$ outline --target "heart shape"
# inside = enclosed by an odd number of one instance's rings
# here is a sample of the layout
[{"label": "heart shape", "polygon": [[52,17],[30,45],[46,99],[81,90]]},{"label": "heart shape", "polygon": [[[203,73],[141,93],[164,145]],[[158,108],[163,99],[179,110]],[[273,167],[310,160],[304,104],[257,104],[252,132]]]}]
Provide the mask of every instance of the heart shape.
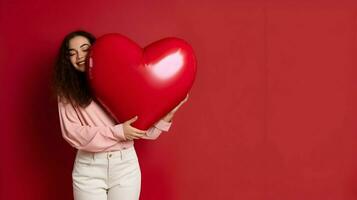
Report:
[{"label": "heart shape", "polygon": [[162,39],[142,48],[130,39],[118,33],[111,33],[99,37],[92,46],[89,53],[86,71],[90,86],[96,98],[101,104],[112,116],[118,122],[124,122],[137,115],[138,119],[130,125],[143,130],[146,130],[163,117],[182,101],[191,88],[193,84],[196,74],[196,61],[192,47],[188,43],[181,39],[172,37]]}]

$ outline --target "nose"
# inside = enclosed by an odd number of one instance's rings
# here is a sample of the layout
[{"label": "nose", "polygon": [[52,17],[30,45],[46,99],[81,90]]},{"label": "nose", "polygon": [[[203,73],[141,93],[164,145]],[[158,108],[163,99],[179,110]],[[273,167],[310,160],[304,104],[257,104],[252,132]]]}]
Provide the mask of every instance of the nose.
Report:
[{"label": "nose", "polygon": [[79,51],[77,55],[77,60],[81,60],[84,56],[85,58],[86,53],[81,51]]}]

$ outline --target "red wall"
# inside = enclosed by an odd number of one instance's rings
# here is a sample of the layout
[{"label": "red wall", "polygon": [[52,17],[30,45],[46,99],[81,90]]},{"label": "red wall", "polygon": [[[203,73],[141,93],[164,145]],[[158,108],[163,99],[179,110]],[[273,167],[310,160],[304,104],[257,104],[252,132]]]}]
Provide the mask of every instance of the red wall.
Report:
[{"label": "red wall", "polygon": [[198,58],[198,75],[189,100],[176,115],[170,132],[153,141],[144,141],[136,143],[143,175],[142,200],[171,199],[175,200],[218,199],[271,200],[283,199],[296,200],[323,199],[340,200],[357,199],[357,82],[357,1],[279,1],[275,0],[259,1],[114,1],[74,1],[64,0],[56,4],[50,1],[0,0],[0,42],[1,128],[0,151],[1,158],[0,177],[0,200],[72,199],[71,173],[75,152],[61,137],[56,101],[49,98],[49,83],[53,60],[63,36],[74,29],[83,28],[98,36],[110,32],[118,32],[128,36],[143,46],[167,36],[181,37],[189,42],[195,50]]}]

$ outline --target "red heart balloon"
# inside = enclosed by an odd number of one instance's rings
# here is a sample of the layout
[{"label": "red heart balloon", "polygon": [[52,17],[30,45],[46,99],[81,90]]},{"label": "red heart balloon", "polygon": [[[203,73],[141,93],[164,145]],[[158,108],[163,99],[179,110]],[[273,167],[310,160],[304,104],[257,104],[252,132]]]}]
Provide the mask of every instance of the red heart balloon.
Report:
[{"label": "red heart balloon", "polygon": [[188,43],[181,39],[175,38],[165,38],[151,44],[143,49],[134,42],[121,34],[115,33],[111,33],[98,38],[91,48],[87,61],[87,76],[94,95],[98,100],[118,122],[124,122],[137,115],[139,119],[131,125],[139,129],[146,130],[163,117],[180,103],[184,99],[191,88],[196,75],[196,61],[192,47]]}]

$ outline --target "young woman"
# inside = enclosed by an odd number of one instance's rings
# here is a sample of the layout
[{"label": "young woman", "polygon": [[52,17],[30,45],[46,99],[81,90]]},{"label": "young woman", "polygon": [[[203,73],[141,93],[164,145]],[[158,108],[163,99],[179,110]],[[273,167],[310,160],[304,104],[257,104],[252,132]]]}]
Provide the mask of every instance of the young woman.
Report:
[{"label": "young woman", "polygon": [[72,173],[74,200],[135,200],[139,199],[141,184],[141,173],[139,164],[133,144],[135,139],[156,139],[163,131],[167,132],[172,124],[172,118],[179,107],[187,100],[188,96],[169,113],[147,130],[140,130],[130,126],[137,118],[137,116],[125,122],[117,124],[111,116],[98,102],[92,94],[86,79],[85,70],[85,58],[91,46],[95,41],[95,37],[90,33],[83,31],[76,31],[65,36],[59,51],[58,57],[55,66],[53,81],[53,88],[58,101],[58,107],[60,123],[63,138],[73,147],[78,149],[75,160]]}]

